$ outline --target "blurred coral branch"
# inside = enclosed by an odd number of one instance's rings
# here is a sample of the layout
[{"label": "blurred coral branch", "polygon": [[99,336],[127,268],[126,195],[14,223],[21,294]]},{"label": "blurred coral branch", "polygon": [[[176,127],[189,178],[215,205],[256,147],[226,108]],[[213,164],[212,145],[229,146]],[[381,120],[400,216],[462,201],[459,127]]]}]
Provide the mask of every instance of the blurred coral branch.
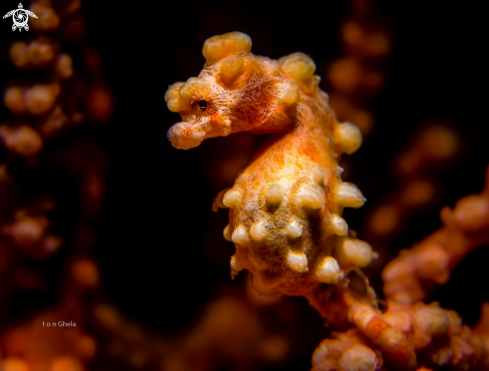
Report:
[{"label": "blurred coral branch", "polygon": [[434,286],[446,283],[450,276],[453,268],[465,257],[475,249],[489,243],[489,169],[488,167],[485,187],[480,194],[467,196],[458,201],[452,211],[449,207],[443,208],[440,215],[444,226],[410,249],[401,251],[399,257],[390,262],[383,272],[384,288],[385,295],[389,298],[405,304],[411,304],[427,298]]},{"label": "blurred coral branch", "polygon": [[[113,108],[113,98],[100,76],[100,63],[90,63],[99,59],[96,52],[87,45],[85,39],[86,23],[79,11],[81,3],[77,0],[57,1],[40,0],[32,3],[30,8],[39,18],[30,20],[31,27],[29,40],[13,42],[9,49],[9,59],[16,69],[15,76],[9,76],[2,101],[12,117],[0,125],[0,137],[6,150],[0,169],[0,202],[2,207],[0,215],[0,256],[2,332],[0,339],[1,357],[0,369],[8,371],[69,370],[87,370],[87,364],[96,356],[97,342],[87,331],[84,307],[88,297],[100,283],[98,267],[88,255],[93,242],[93,231],[89,221],[99,212],[104,191],[103,174],[107,167],[107,155],[99,149],[85,129],[74,134],[71,141],[61,141],[74,127],[91,122],[104,122],[109,119]],[[47,303],[38,311],[15,307],[15,296],[23,293],[42,292]],[[86,58],[84,71],[74,67],[73,56],[63,51],[63,46],[70,44]],[[78,193],[77,216],[61,201]],[[45,265],[47,261],[54,261],[63,255],[63,266],[51,262],[51,271],[46,272]],[[50,277],[56,269],[60,271],[61,283],[55,282]],[[46,293],[52,293],[56,300],[48,301]]]}]

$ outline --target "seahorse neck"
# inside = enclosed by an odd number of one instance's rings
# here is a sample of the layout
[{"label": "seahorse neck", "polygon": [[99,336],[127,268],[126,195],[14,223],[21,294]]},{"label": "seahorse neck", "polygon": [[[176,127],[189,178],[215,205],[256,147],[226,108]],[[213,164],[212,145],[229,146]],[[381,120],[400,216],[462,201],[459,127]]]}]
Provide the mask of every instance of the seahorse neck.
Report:
[{"label": "seahorse neck", "polygon": [[321,135],[332,139],[333,133],[332,124],[335,122],[333,113],[329,106],[326,93],[320,91],[313,96],[303,93],[300,102],[297,108],[296,126],[299,131],[309,131],[309,135]]}]

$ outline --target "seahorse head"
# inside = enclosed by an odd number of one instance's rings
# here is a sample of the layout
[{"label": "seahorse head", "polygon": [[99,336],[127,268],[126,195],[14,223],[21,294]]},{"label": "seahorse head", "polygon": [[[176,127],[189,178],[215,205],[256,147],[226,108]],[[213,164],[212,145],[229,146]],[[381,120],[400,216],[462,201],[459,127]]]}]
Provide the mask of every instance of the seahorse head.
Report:
[{"label": "seahorse head", "polygon": [[169,139],[176,148],[185,149],[196,147],[206,138],[229,135],[234,132],[246,131],[260,133],[281,132],[289,129],[294,120],[289,117],[296,114],[296,107],[302,93],[315,93],[320,78],[313,75],[315,68],[314,62],[303,53],[295,53],[277,61],[251,54],[251,38],[242,32],[232,32],[207,39],[203,48],[203,54],[206,60],[204,68],[198,77],[193,77],[184,82],[178,82],[170,86],[165,96],[169,110],[180,113],[182,121],[172,126],[168,132]]}]

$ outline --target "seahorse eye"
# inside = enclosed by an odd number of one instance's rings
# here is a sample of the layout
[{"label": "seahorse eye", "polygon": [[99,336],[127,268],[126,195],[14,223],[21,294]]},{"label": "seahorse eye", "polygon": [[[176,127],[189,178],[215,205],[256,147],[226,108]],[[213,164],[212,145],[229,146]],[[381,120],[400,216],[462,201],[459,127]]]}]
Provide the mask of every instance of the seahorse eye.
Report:
[{"label": "seahorse eye", "polygon": [[206,100],[201,100],[197,102],[197,103],[202,111],[205,111],[207,107],[208,104]]}]

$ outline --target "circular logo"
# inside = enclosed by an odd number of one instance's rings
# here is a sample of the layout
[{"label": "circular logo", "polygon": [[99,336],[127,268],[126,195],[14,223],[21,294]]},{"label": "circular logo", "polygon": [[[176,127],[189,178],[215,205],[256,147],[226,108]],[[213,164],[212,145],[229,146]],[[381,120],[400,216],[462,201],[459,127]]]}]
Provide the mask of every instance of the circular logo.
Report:
[{"label": "circular logo", "polygon": [[13,21],[12,29],[14,32],[17,28],[20,32],[23,28],[27,31],[29,30],[28,21],[30,16],[37,18],[39,17],[29,10],[24,10],[22,3],[19,3],[18,8],[11,11],[4,15],[3,19],[10,17],[12,17]]},{"label": "circular logo", "polygon": [[13,14],[12,16],[13,20],[14,23],[17,27],[22,28],[27,24],[28,20],[28,15],[25,9],[16,9]]}]

